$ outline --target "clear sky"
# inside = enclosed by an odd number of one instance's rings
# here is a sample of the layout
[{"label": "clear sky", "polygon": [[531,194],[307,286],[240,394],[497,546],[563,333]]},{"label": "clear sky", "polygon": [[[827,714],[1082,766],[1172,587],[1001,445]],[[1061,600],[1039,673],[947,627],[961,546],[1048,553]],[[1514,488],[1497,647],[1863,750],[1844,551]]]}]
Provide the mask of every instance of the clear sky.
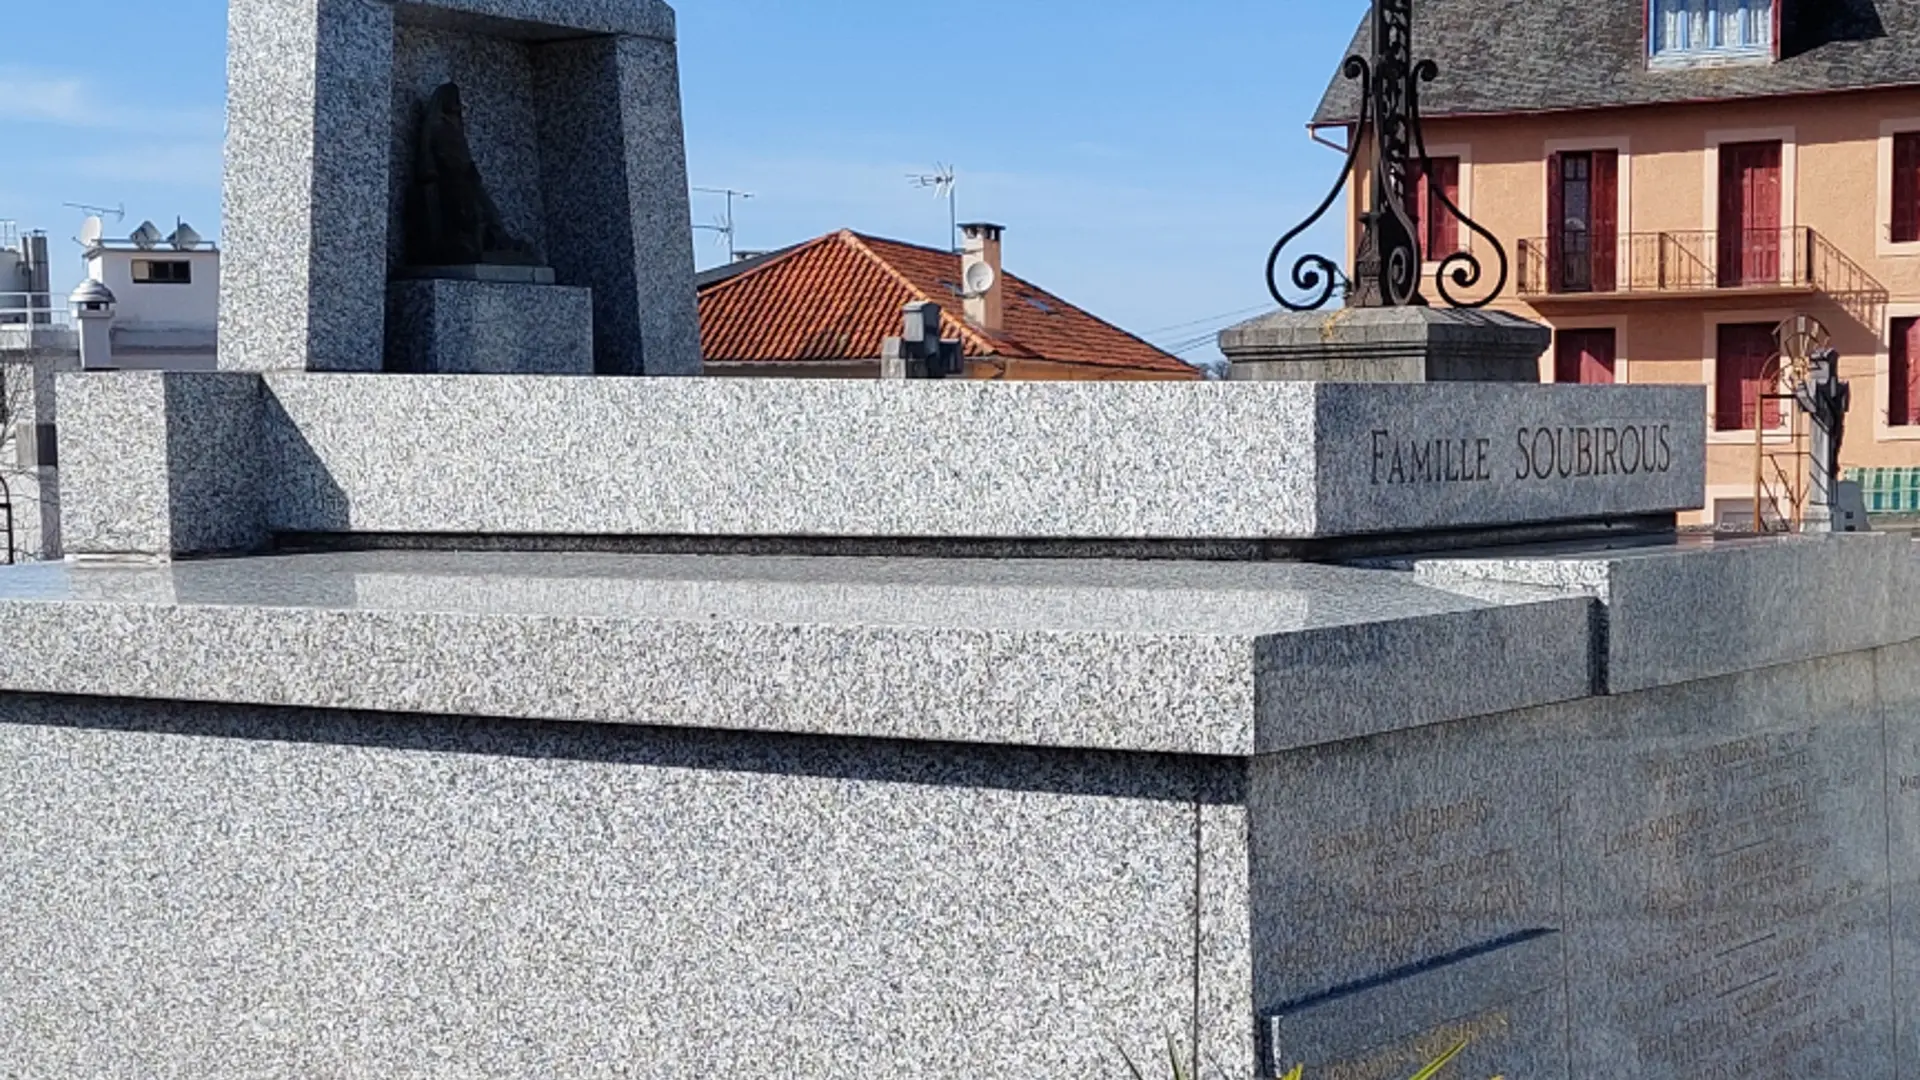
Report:
[{"label": "clear sky", "polygon": [[[1005,224],[1007,269],[1135,332],[1201,360],[1215,355],[1206,332],[1266,305],[1262,268],[1269,245],[1318,202],[1338,172],[1338,155],[1309,141],[1304,126],[1366,6],[1364,0],[976,0],[938,5],[910,0],[680,0],[681,63],[692,183],[753,192],[736,210],[738,245],[751,250],[778,247],[842,227],[935,246],[946,242],[947,206],[906,179],[946,162],[959,170],[959,217]],[[85,5],[12,0],[0,77],[0,217],[48,231],[80,277],[76,232],[84,214],[65,202],[126,207],[126,231],[149,217],[169,232],[176,216],[213,236],[219,231],[225,0],[90,0]],[[717,223],[725,200],[696,193],[694,222]],[[695,251],[702,267],[724,259],[724,247],[702,232]],[[1325,249],[1341,243],[1338,214],[1320,236]]]}]

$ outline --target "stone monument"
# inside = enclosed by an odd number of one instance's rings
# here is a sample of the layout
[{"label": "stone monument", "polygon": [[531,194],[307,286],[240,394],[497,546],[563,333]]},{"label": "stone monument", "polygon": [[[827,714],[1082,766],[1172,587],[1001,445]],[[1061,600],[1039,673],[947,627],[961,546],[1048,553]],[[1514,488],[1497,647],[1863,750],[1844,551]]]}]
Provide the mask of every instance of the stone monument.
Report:
[{"label": "stone monument", "polygon": [[[222,369],[233,371],[469,370],[683,376],[701,370],[673,12],[654,0],[231,0]],[[552,275],[506,272],[498,249],[466,262],[482,270],[420,272],[408,253],[407,209],[424,134],[446,155],[468,150],[487,191],[482,220],[513,247],[546,253]],[[450,83],[459,86],[463,139],[449,140],[450,125],[424,125],[422,107]]]},{"label": "stone monument", "polygon": [[[1227,1076],[1404,1079],[1442,1055],[1465,1080],[1671,1080],[1768,1075],[1914,1080],[1920,1055],[1920,659],[1919,568],[1906,538],[1823,535],[1720,542],[1677,536],[1674,517],[1705,500],[1702,387],[1264,382],[1126,384],[337,375],[366,339],[317,263],[297,304],[277,277],[242,279],[228,313],[299,312],[313,345],[261,373],[74,373],[59,383],[67,563],[0,568],[0,1071],[27,1077],[725,1077],[1086,1080],[1175,1042]],[[655,8],[465,1],[456,26],[567,9],[576,25]],[[285,157],[240,122],[229,157],[240,176]],[[349,37],[322,49],[315,87],[364,69]],[[501,223],[566,262],[498,196]],[[322,0],[323,28],[363,5]],[[279,357],[259,336],[240,355]]]}]

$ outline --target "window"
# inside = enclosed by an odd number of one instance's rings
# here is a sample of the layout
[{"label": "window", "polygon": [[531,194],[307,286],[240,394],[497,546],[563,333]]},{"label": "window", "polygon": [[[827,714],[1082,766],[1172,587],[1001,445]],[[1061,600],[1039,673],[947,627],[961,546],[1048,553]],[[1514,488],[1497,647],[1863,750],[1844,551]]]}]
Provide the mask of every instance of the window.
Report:
[{"label": "window", "polygon": [[1920,132],[1897,133],[1893,138],[1892,193],[1890,240],[1895,243],[1920,242]]},{"label": "window", "polygon": [[1613,292],[1617,286],[1618,240],[1619,153],[1615,149],[1550,154],[1548,163],[1549,290],[1556,293]]},{"label": "window", "polygon": [[1729,143],[1719,146],[1720,179],[1719,204],[1718,281],[1721,288],[1780,284],[1786,267],[1782,255],[1792,250],[1791,236],[1783,227],[1783,143],[1782,142]]},{"label": "window", "polygon": [[183,260],[134,260],[132,264],[132,280],[138,284],[192,284],[191,262]]},{"label": "window", "polygon": [[1413,165],[1414,195],[1410,209],[1426,261],[1439,261],[1460,250],[1458,220],[1447,208],[1441,197],[1459,206],[1461,160],[1457,157],[1435,157],[1427,161],[1424,170],[1418,162]]},{"label": "window", "polygon": [[1775,352],[1774,323],[1724,324],[1719,327],[1714,390],[1714,426],[1717,431],[1752,431],[1760,419],[1768,430],[1782,425],[1782,402],[1776,398],[1763,399],[1763,395],[1776,393],[1777,369],[1774,364]]},{"label": "window", "polygon": [[1908,317],[1892,319],[1889,347],[1887,422],[1890,427],[1905,427],[1920,424],[1920,319]]},{"label": "window", "polygon": [[1559,331],[1556,335],[1555,382],[1594,385],[1609,385],[1615,383],[1616,332],[1610,328]]},{"label": "window", "polygon": [[1774,0],[1652,0],[1649,12],[1650,55],[1656,60],[1711,59],[1721,57],[1771,57],[1774,39]]}]

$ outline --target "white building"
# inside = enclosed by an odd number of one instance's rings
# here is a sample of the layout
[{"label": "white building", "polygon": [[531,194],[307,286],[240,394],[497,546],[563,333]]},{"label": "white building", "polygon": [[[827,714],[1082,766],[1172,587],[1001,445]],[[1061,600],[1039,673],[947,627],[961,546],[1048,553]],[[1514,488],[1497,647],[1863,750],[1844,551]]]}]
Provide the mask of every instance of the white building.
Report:
[{"label": "white building", "polygon": [[0,559],[59,557],[54,375],[63,370],[212,370],[216,367],[220,252],[182,223],[169,237],[147,222],[125,239],[106,239],[98,219],[90,219],[82,232],[85,277],[77,290],[58,283],[45,232],[22,232],[11,222],[0,221]]}]

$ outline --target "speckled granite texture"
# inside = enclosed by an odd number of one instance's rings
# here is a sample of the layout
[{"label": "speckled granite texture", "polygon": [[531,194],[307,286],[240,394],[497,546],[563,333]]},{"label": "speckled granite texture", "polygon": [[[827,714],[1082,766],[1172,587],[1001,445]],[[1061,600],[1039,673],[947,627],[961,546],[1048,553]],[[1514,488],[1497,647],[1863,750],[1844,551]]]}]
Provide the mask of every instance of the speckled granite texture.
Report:
[{"label": "speckled granite texture", "polygon": [[[1913,955],[1914,799],[1889,787],[1913,772],[1911,695],[1886,693],[1875,668],[1920,662],[1912,643],[1888,650],[1883,664],[1869,651],[1260,758],[1252,764],[1249,791],[1255,1004],[1277,1034],[1268,1064],[1310,1066],[1307,1075],[1403,1077],[1462,1040],[1471,1044],[1449,1075],[1620,1080],[1696,1080],[1707,1076],[1802,1075],[1889,1080],[1913,1076],[1894,1061],[1913,1050],[1911,1031],[1896,1050],[1896,1019],[1914,1016],[1914,979],[1890,993],[1890,969]],[[1889,810],[1905,820],[1889,841]],[[1890,937],[1889,911],[1907,927]]]},{"label": "speckled granite texture", "polygon": [[551,251],[560,284],[594,290],[600,374],[696,375],[700,369],[686,167],[672,11],[655,0],[570,0],[553,4],[514,0],[436,0],[395,5],[364,0],[239,0],[230,12],[227,268],[223,278],[221,368],[229,370],[378,371],[383,363],[386,270],[403,256],[398,226],[421,97],[446,80],[466,90],[472,150],[511,230]]},{"label": "speckled granite texture", "polygon": [[230,0],[219,365],[224,370],[378,371],[381,366],[386,273],[391,71],[394,39],[392,8],[365,0]]},{"label": "speckled granite texture", "polygon": [[396,9],[399,21],[404,24],[461,28],[494,36],[539,41],[578,37],[584,34],[630,36],[673,42],[676,37],[674,10],[661,0],[398,0]]},{"label": "speckled granite texture", "polygon": [[[194,562],[158,567],[49,566],[0,570],[0,690],[579,721],[1235,756],[1578,697],[1590,692],[1589,599],[1518,591],[1504,602],[1419,587],[1405,574],[1300,565],[795,559],[731,557],[365,553]],[[1403,663],[1422,655],[1451,672],[1445,679]]]},{"label": "speckled granite texture", "polygon": [[67,555],[172,555],[252,549],[267,540],[257,472],[261,460],[262,388],[259,378],[241,373],[114,372],[61,374],[56,382],[62,420],[60,446],[62,540]]},{"label": "speckled granite texture", "polygon": [[552,261],[562,283],[592,286],[595,300],[597,369],[603,375],[697,375],[702,369],[693,264],[691,220],[676,50],[670,42],[633,37],[584,39],[547,44],[538,49],[535,87]]},{"label": "speckled granite texture", "polygon": [[[1582,387],[1319,385],[1277,383],[1124,385],[697,380],[667,382],[422,379],[402,381],[276,375],[268,385],[287,421],[272,432],[272,521],[277,530],[297,532],[1236,540],[1350,535],[1670,512],[1702,502],[1704,439],[1698,388],[1632,387],[1597,395]],[[1517,475],[1516,433],[1630,420],[1666,430],[1665,470],[1601,477]],[[523,421],[503,434],[493,420],[505,411]]]},{"label": "speckled granite texture", "polygon": [[1066,1080],[1121,1074],[1120,1047],[1143,1059],[1195,1023],[1196,979],[1204,989],[1203,1050],[1242,1077],[1249,1073],[1244,935],[1200,902],[1196,885],[1236,848],[1238,773],[1229,763],[1172,758],[433,719],[0,697],[0,801],[8,814],[0,851],[0,1073],[31,1078],[452,1077],[685,1078],[776,1075],[804,1080],[889,1076],[958,1080],[1001,1075]]},{"label": "speckled granite texture", "polygon": [[[1326,1075],[1401,1077],[1463,1040],[1462,1074],[1573,1080],[1678,1080],[1773,1073],[1868,1080],[1910,1077],[1916,868],[1915,643],[1652,689],[1395,730],[1281,753],[1208,757],[409,715],[0,694],[0,793],[10,841],[0,847],[0,1059],[21,1076],[622,1076],[757,1075],[769,1061],[799,1080],[875,1075],[1065,1079],[1122,1075],[1117,1046],[1143,1057],[1169,1032],[1202,1031],[1202,1051],[1232,1076],[1275,1075],[1298,1062]],[[30,592],[69,616],[109,595],[123,616],[144,604],[180,633],[210,605],[353,610],[436,595],[447,612],[535,603],[502,580],[345,588],[322,572],[286,592],[177,574],[0,572],[13,591],[0,627],[15,627]],[[1058,609],[1103,619],[1176,620],[1176,606],[1058,596]],[[257,636],[328,651],[337,640],[251,625],[194,648],[206,659]],[[539,606],[599,610],[629,602],[559,585]],[[448,658],[416,649],[364,667],[425,675]],[[819,574],[852,609],[876,607],[843,566]],[[785,651],[788,691],[813,676],[801,651]],[[1489,678],[1436,666],[1435,678]],[[95,675],[128,662],[105,652]]]},{"label": "speckled granite texture", "polygon": [[1611,692],[1621,693],[1873,647],[1920,636],[1920,613],[1908,599],[1920,592],[1920,564],[1906,535],[1789,536],[1735,540],[1687,538],[1676,543],[1609,545],[1551,545],[1408,560],[1420,581],[1446,588],[1482,582],[1565,588],[1599,597],[1606,604],[1605,680]]},{"label": "speckled granite texture", "polygon": [[397,281],[389,286],[388,371],[435,374],[504,374],[593,375],[594,367],[592,300],[590,290],[557,286],[442,280]]}]

